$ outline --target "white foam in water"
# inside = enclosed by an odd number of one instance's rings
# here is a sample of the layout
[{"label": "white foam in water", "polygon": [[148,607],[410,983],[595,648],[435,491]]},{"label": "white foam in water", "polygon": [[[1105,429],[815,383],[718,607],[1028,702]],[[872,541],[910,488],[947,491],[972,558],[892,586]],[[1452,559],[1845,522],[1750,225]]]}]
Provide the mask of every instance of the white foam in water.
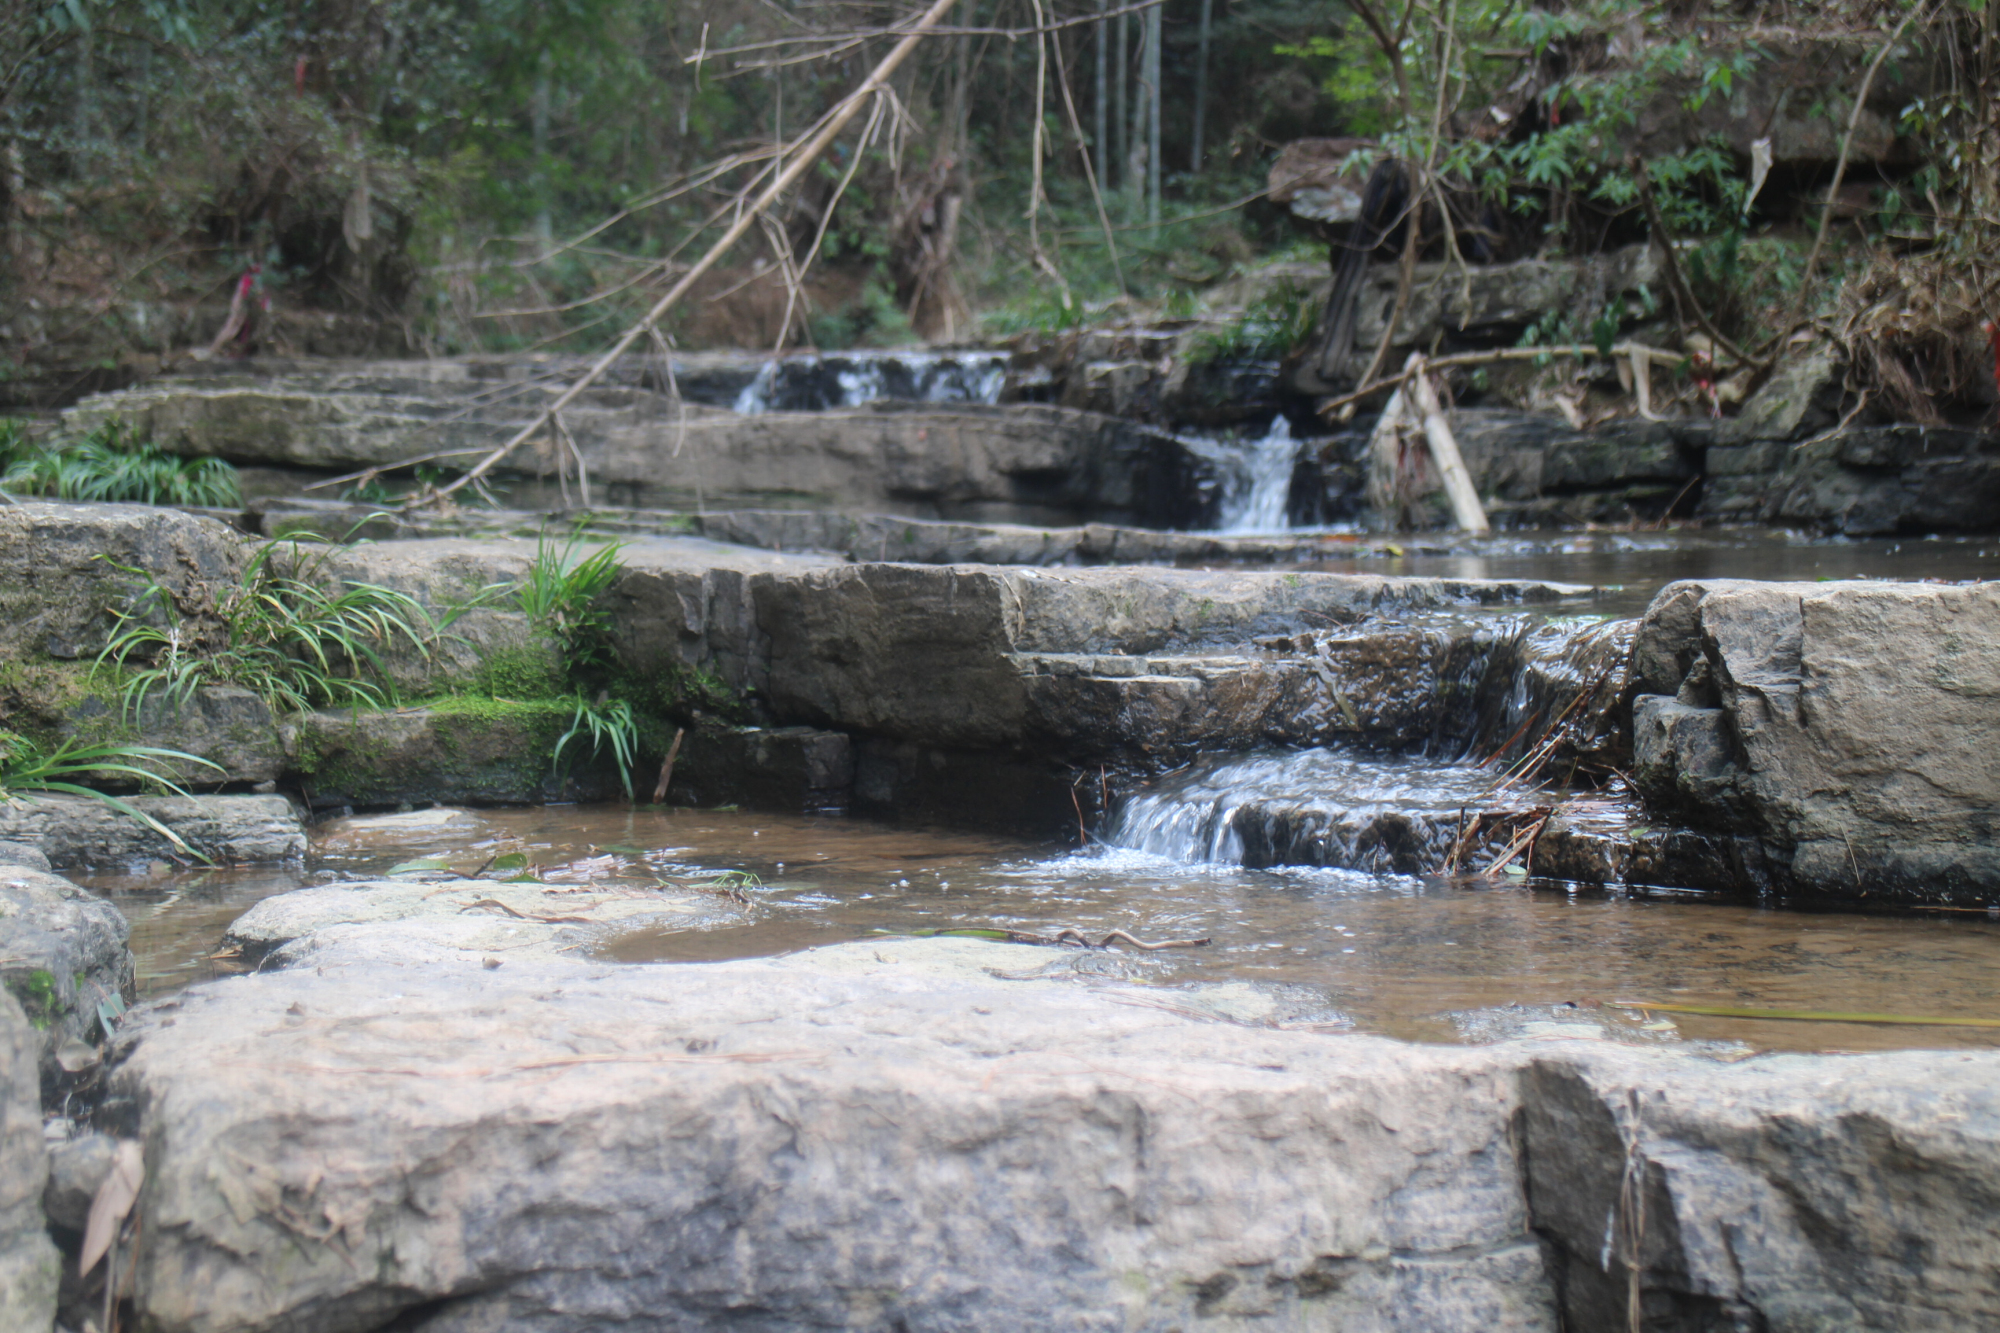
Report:
[{"label": "white foam in water", "polygon": [[1220,531],[1231,533],[1286,531],[1288,500],[1298,450],[1287,419],[1282,414],[1274,418],[1264,437],[1251,441],[1235,458],[1237,465],[1221,505]]},{"label": "white foam in water", "polygon": [[1245,849],[1235,823],[1238,813],[1252,800],[1319,801],[1358,813],[1383,809],[1444,815],[1480,801],[1492,784],[1492,775],[1480,769],[1403,756],[1364,756],[1330,748],[1226,756],[1197,764],[1160,780],[1154,789],[1126,798],[1106,840],[1111,844],[1175,862],[1241,864]]},{"label": "white foam in water", "polygon": [[[838,400],[815,404],[809,410],[858,407],[885,399],[904,398],[933,403],[997,403],[1004,387],[1010,355],[1005,352],[937,353],[932,352],[857,352],[825,357],[838,367],[834,376],[839,392]],[[818,367],[823,359],[814,355],[767,361],[734,401],[733,408],[738,414],[755,415],[771,411],[780,372],[786,366]],[[913,386],[913,392],[898,392],[890,386],[889,366],[902,372],[897,381]]]}]

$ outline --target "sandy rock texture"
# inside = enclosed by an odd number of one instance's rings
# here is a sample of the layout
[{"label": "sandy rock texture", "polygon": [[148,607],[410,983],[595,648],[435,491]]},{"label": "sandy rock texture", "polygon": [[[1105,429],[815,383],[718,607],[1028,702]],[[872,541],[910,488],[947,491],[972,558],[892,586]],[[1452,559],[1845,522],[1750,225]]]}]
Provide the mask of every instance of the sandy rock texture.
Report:
[{"label": "sandy rock texture", "polygon": [[966,940],[881,940],[772,959],[700,965],[620,966],[549,956],[486,969],[473,952],[387,947],[407,921],[324,927],[299,966],[200,986],[142,1009],[121,1031],[113,1083],[149,1163],[137,1300],[148,1326],[166,1333],[254,1330],[475,1330],[915,1328],[1538,1330],[1620,1327],[1633,1269],[1651,1330],[1982,1329],[2000,1314],[2000,1242],[1985,1221],[2000,1180],[2000,1058],[1984,1053],[1755,1058],[1738,1064],[1574,1040],[1430,1048],[1244,1017],[1226,1022],[1192,992],[1103,980],[1037,981],[1047,950]]},{"label": "sandy rock texture", "polygon": [[2000,881],[2000,584],[1950,586],[1872,582],[1773,584],[1721,580],[1672,584],[1651,603],[1635,645],[1634,778],[1643,795],[1691,827],[1728,838],[1746,880],[1790,888],[1935,901],[1988,902]]},{"label": "sandy rock texture", "polygon": [[59,1256],[46,1231],[41,1202],[48,1174],[48,1156],[43,1138],[37,1067],[42,1040],[11,995],[0,990],[0,1316],[11,1333],[47,1333],[53,1327],[59,1275]]}]

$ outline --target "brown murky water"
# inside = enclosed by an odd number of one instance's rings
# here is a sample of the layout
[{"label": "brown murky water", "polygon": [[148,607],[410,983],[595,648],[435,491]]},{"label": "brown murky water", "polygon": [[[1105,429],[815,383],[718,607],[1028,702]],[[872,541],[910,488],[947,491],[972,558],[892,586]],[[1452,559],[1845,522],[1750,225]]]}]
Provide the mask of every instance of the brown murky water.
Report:
[{"label": "brown murky water", "polygon": [[[1630,1039],[1800,1049],[2000,1045],[2000,1031],[1637,1015],[1597,1006],[1611,1000],[2000,1018],[2000,921],[1977,915],[1868,915],[1795,911],[1677,897],[1638,898],[1511,883],[1480,887],[1324,870],[1251,870],[1106,847],[1079,854],[980,836],[910,830],[839,817],[790,817],[726,810],[562,806],[478,812],[475,818],[324,840],[309,869],[80,876],[131,916],[143,991],[156,994],[210,975],[208,958],[229,921],[261,896],[333,877],[374,876],[415,855],[447,854],[470,870],[498,851],[524,850],[549,880],[650,880],[654,875],[728,869],[757,875],[752,924],[716,930],[638,934],[609,943],[606,956],[638,964],[754,956],[913,930],[987,926],[1031,932],[1126,930],[1144,940],[1211,937],[1205,949],[1093,955],[1087,960],[1118,976],[1164,984],[1245,982],[1271,993],[1289,1015],[1419,1040],[1482,1041],[1517,1035],[1619,1035]],[[1024,972],[1053,954],[1024,947]]]}]

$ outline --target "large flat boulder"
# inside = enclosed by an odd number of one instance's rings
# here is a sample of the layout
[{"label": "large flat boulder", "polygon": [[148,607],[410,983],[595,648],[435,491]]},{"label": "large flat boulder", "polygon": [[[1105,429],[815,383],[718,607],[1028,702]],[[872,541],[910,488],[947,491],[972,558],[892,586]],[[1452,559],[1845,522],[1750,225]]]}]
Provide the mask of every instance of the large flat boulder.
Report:
[{"label": "large flat boulder", "polygon": [[[184,858],[184,853],[150,827],[97,800],[75,794],[20,794],[14,802],[0,805],[0,837],[36,846],[56,866],[108,866],[144,860]],[[274,794],[199,794],[191,796],[135,796],[120,798],[173,830],[189,848],[220,863],[297,860],[305,855],[307,839],[301,817],[287,797]]]},{"label": "large flat boulder", "polygon": [[[1470,1331],[1619,1327],[1632,1269],[1651,1328],[1983,1329],[2000,1313],[2000,1243],[1985,1220],[2000,1179],[2000,1059],[1987,1052],[1714,1060],[1578,1040],[1428,1048],[1295,1026],[1182,989],[1056,979],[1049,950],[965,940],[884,939],[773,959],[638,968],[527,954],[491,968],[474,949],[413,946],[411,920],[322,924],[297,966],[206,984],[142,1008],[121,1027],[112,1082],[147,1150],[146,1223],[137,1259],[139,1318],[163,1333],[402,1327],[441,1333],[494,1329],[895,1327],[1260,1328]],[[1626,1181],[1643,1195],[1643,1223],[1617,1221]]]},{"label": "large flat boulder", "polygon": [[1769,883],[1802,890],[1943,902],[1987,902],[2000,885],[2000,584],[1944,585],[1873,582],[1774,584],[1722,580],[1671,584],[1651,604],[1635,645],[1634,669],[1643,692],[1634,705],[1635,782],[1645,797],[1690,826],[1747,840]]}]

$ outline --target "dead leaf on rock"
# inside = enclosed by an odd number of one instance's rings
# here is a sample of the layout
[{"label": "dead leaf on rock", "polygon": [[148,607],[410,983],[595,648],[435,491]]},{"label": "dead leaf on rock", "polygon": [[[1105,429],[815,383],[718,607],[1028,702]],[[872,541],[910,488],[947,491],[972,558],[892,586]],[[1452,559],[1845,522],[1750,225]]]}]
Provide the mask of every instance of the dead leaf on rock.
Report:
[{"label": "dead leaf on rock", "polygon": [[110,1249],[119,1226],[129,1214],[138,1197],[144,1178],[143,1149],[137,1140],[120,1140],[117,1145],[112,1168],[96,1192],[89,1212],[84,1240],[79,1262],[79,1275],[87,1275]]}]

